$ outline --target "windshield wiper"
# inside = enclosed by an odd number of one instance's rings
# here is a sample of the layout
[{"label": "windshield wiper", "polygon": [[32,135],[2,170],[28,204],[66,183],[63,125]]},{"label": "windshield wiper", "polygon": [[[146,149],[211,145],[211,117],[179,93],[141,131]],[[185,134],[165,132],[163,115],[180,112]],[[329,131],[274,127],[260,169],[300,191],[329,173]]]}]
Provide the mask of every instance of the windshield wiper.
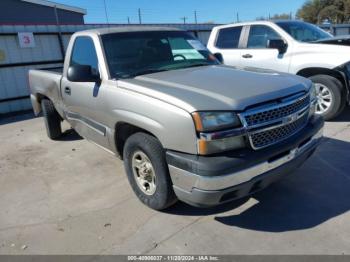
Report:
[{"label": "windshield wiper", "polygon": [[185,68],[197,67],[206,66],[213,65],[209,63],[194,63],[196,64],[192,64],[184,67]]},{"label": "windshield wiper", "polygon": [[169,71],[166,69],[145,69],[143,70],[138,71],[135,73],[131,75],[134,77],[142,75],[156,73],[165,71]]},{"label": "windshield wiper", "polygon": [[180,69],[188,68],[193,67],[208,66],[212,64],[208,63],[195,63],[183,67],[168,69],[146,69],[138,71],[135,73],[130,75],[130,77],[134,77],[142,75],[156,73],[166,71]]}]

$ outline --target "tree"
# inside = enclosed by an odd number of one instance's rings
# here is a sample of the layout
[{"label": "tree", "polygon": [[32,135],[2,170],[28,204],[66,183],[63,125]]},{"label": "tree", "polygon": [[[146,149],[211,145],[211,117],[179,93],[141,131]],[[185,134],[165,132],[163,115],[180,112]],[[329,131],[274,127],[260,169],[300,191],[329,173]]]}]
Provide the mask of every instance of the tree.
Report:
[{"label": "tree", "polygon": [[282,20],[291,19],[291,15],[286,13],[281,13],[283,14],[276,14],[269,18],[262,16],[257,17],[256,19],[257,21],[270,20],[268,19],[273,20]]},{"label": "tree", "polygon": [[282,20],[291,19],[291,15],[286,13],[281,13],[283,14],[276,14],[271,17],[272,20]]},{"label": "tree", "polygon": [[324,20],[328,20],[333,23],[340,23],[349,22],[350,18],[350,0],[309,0],[297,11],[297,18],[301,19],[307,22],[318,24],[323,22]]},{"label": "tree", "polygon": [[256,21],[264,21],[269,19],[263,16],[259,16],[261,17],[258,17],[257,16]]},{"label": "tree", "polygon": [[333,23],[343,23],[345,19],[344,18],[344,14],[337,6],[333,5],[329,5],[321,10],[319,13],[319,19],[318,23],[319,23],[325,20],[331,21]]},{"label": "tree", "polygon": [[211,20],[210,20],[203,22],[203,24],[215,24],[215,21]]},{"label": "tree", "polygon": [[324,8],[324,4],[321,2],[325,2],[321,0],[308,0],[302,7],[302,8],[298,10],[296,15],[298,19],[299,18],[302,19],[307,22],[314,23],[319,23],[319,15],[320,11]]}]

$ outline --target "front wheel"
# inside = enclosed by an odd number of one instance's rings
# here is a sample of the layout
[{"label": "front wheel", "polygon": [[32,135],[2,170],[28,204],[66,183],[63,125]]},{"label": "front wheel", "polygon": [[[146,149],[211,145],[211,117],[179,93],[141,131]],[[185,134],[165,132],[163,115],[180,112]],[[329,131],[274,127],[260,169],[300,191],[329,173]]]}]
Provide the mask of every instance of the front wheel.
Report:
[{"label": "front wheel", "polygon": [[317,97],[316,113],[322,115],[325,120],[330,120],[336,117],[342,111],[345,106],[346,102],[345,100],[345,96],[342,96],[343,85],[337,78],[327,75],[316,75],[309,78],[315,85]]},{"label": "front wheel", "polygon": [[125,144],[123,152],[124,164],[129,182],[134,192],[141,202],[155,210],[162,210],[174,204],[177,200],[173,190],[172,185],[166,161],[164,150],[159,141],[154,137],[144,133],[136,133],[128,138]]}]

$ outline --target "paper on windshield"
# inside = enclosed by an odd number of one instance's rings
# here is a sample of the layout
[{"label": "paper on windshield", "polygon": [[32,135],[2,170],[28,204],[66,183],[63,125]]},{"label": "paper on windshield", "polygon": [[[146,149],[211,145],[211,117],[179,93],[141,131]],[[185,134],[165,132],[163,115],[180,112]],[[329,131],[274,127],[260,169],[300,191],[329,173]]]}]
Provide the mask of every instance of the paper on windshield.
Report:
[{"label": "paper on windshield", "polygon": [[199,40],[195,40],[191,39],[192,40],[187,40],[188,43],[195,49],[200,51],[201,50],[207,50],[207,49]]}]

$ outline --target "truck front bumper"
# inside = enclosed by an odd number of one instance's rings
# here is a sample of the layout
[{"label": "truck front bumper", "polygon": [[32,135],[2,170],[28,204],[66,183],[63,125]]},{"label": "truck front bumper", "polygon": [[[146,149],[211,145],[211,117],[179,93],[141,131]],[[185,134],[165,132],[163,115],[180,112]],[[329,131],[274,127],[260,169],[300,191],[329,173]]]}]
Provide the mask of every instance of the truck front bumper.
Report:
[{"label": "truck front bumper", "polygon": [[323,135],[323,119],[318,116],[314,116],[305,128],[296,134],[286,140],[268,148],[256,151],[251,149],[247,149],[229,152],[212,156],[199,156],[170,151],[167,151],[166,155],[173,186],[175,193],[179,199],[191,205],[203,207],[213,206],[237,199],[254,193],[264,188],[294,170],[306,161],[312,154],[319,144]]}]

